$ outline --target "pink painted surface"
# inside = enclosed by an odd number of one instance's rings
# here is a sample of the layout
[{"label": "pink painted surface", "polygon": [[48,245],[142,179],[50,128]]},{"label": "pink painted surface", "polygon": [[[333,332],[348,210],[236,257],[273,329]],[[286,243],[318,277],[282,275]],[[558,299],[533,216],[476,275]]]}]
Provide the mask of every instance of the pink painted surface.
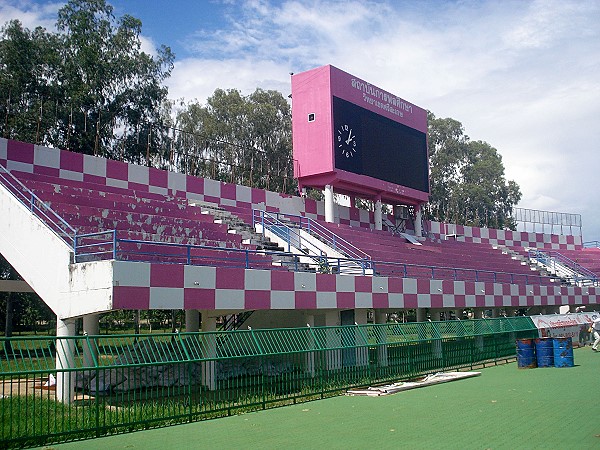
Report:
[{"label": "pink painted surface", "polygon": [[337,308],[340,309],[351,309],[355,308],[355,292],[339,292],[336,294]]},{"label": "pink painted surface", "polygon": [[322,292],[336,292],[336,276],[329,274],[323,274],[317,277],[316,282],[317,291]]},{"label": "pink painted surface", "polygon": [[383,293],[374,293],[373,296],[373,308],[388,308],[389,306],[389,302],[388,295]]},{"label": "pink painted surface", "polygon": [[162,187],[168,187],[168,172],[166,171],[153,168],[149,168],[149,183],[151,186]]},{"label": "pink painted surface", "polygon": [[149,309],[150,299],[150,287],[136,286],[115,286],[113,289],[113,308],[118,309]]},{"label": "pink painted surface", "polygon": [[217,270],[216,281],[216,288],[227,289],[236,289],[243,290],[245,285],[245,269],[239,268],[218,268],[221,270]]},{"label": "pink painted surface", "polygon": [[373,277],[365,276],[356,276],[355,279],[355,291],[358,292],[371,292],[373,291],[372,280],[373,282]]},{"label": "pink painted surface", "polygon": [[271,308],[271,295],[269,291],[259,290],[246,290],[245,293],[245,303],[246,309],[253,310],[257,309],[261,309],[265,310]]},{"label": "pink painted surface", "polygon": [[271,277],[271,289],[278,291],[294,291],[294,272],[272,272]]},{"label": "pink painted surface", "polygon": [[106,160],[106,174],[107,178],[112,178],[114,179],[128,181],[128,165],[118,161],[110,160]]},{"label": "pink painted surface", "polygon": [[7,160],[33,164],[34,160],[34,145],[32,144],[9,140],[7,146]]},{"label": "pink painted surface", "polygon": [[209,289],[194,289],[184,289],[184,309],[200,309],[215,310],[215,290]]},{"label": "pink painted surface", "polygon": [[[473,306],[487,307],[511,305],[516,307],[570,304],[598,304],[600,300],[600,288],[563,287],[552,285],[544,286],[519,284],[516,290],[514,285],[498,283],[452,282],[431,282],[427,279],[387,278],[387,292],[379,289],[380,284],[367,277],[356,277],[354,286],[360,297],[353,292],[342,292],[348,285],[340,281],[339,275],[313,273],[316,290],[294,292],[299,279],[308,275],[273,270],[270,274],[270,286],[273,291],[292,292],[297,309],[315,309],[317,292],[335,293],[336,304],[344,308],[364,307],[371,302],[376,307],[436,307],[441,304],[446,308]],[[114,286],[113,291],[114,307],[124,309],[146,309],[150,307],[150,286],[164,288],[159,291],[165,296],[165,304],[180,308],[182,297],[184,309],[215,309],[215,296],[218,291],[236,292],[243,300],[245,309],[259,309],[273,307],[273,298],[268,290],[257,291],[249,288],[246,278],[252,276],[243,269],[216,267],[214,284],[207,283],[211,288],[184,287],[183,266],[164,264],[151,264],[149,286]],[[136,185],[146,192],[152,187],[165,189],[165,180],[172,184],[169,189],[177,188],[183,198],[174,201],[184,201],[186,185],[189,192],[200,191],[194,197],[249,210],[248,196],[240,193],[245,190],[220,186],[221,192],[210,196],[203,196],[205,179],[192,177],[178,178],[178,174],[150,170],[147,185],[131,179],[130,173],[140,173],[124,163],[94,157],[94,163],[81,168],[84,180],[98,183],[109,201],[117,200],[123,194],[132,195],[126,186]],[[8,160],[19,168],[12,173],[27,178],[38,176],[40,181],[58,183],[57,164],[74,173],[79,166],[79,157],[66,152],[5,140]],[[497,244],[515,247],[534,247],[551,250],[581,251],[581,238],[577,236],[565,236],[525,233],[461,226],[457,230],[465,235],[460,238],[468,243]],[[252,193],[252,202],[264,202],[268,210],[279,211],[285,207],[288,197],[255,189]],[[374,215],[360,212],[356,209],[339,207],[340,215],[346,217],[353,227],[372,227]],[[307,198],[304,202],[293,199],[295,205],[304,205],[299,212],[315,218],[323,205]],[[64,179],[60,182],[65,192],[88,188],[82,182]],[[428,223],[427,228],[436,236],[440,236],[440,224]],[[145,194],[149,200],[166,200],[159,194]],[[125,185],[111,186],[106,184],[111,180],[123,180]],[[59,152],[58,158],[48,158],[48,151]],[[379,232],[369,232],[374,236],[380,236]]]},{"label": "pink painted surface", "polygon": [[184,265],[180,264],[152,264],[150,274],[150,287],[182,287],[184,283]]},{"label": "pink painted surface", "polygon": [[[294,173],[295,177],[301,177],[334,171],[332,134],[333,124],[330,73],[330,66],[325,66],[294,75],[291,80],[292,94],[292,114],[293,120],[292,125],[293,149],[295,162]],[[309,122],[308,118],[309,114],[314,114],[315,121]]]},{"label": "pink painted surface", "polygon": [[[383,200],[391,203],[404,202],[410,204],[418,204],[428,200],[428,194],[385,181],[336,169],[333,144],[333,95],[387,118],[425,133],[427,132],[427,114],[425,110],[394,95],[328,64],[302,73],[292,75],[292,97],[294,172],[301,186],[322,187],[326,185],[333,185],[335,190],[341,193],[354,193],[369,198],[383,194]],[[314,121],[308,121],[309,114],[314,115]]]},{"label": "pink painted surface", "polygon": [[316,296],[316,292],[295,292],[295,309],[314,309],[317,307]]}]

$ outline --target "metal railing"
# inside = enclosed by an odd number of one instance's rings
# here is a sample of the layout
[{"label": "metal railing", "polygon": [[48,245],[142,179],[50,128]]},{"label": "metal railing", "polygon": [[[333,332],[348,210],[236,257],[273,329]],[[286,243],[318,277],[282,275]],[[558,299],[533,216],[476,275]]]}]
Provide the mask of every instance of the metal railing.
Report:
[{"label": "metal railing", "polygon": [[253,226],[257,223],[269,225],[271,223],[286,226],[292,230],[294,229],[303,230],[314,236],[333,249],[341,253],[350,259],[357,260],[371,260],[371,256],[345,239],[337,235],[326,227],[314,220],[304,216],[281,213],[273,213],[260,210],[253,210]]},{"label": "metal railing", "polygon": [[596,240],[594,241],[590,241],[583,243],[583,247],[586,248],[600,248],[600,241]]},{"label": "metal railing", "polygon": [[[538,337],[538,331],[529,317],[454,321],[216,332],[139,335],[56,337],[1,338],[0,343],[5,350],[0,361],[0,440],[3,448],[30,447],[219,417],[338,395],[350,388],[414,378],[442,370],[477,367],[515,359],[515,339]],[[58,370],[55,355],[61,362]]]},{"label": "metal railing", "polygon": [[279,219],[285,215],[278,213],[271,213],[260,210],[253,210],[252,217],[253,221],[252,225],[254,229],[258,223],[262,228],[262,235],[267,230],[271,231],[274,235],[281,239],[287,246],[286,251],[291,252],[293,248],[305,251],[307,256],[312,256],[318,258],[326,256],[326,253],[313,243],[302,235],[302,226],[296,226],[296,224],[288,221],[284,222]]},{"label": "metal railing", "polygon": [[8,170],[4,166],[0,165],[0,183],[18,200],[24,205],[37,217],[45,223],[48,227],[71,247],[74,246],[76,230],[59,215],[47,205]]},{"label": "metal railing", "polygon": [[[280,265],[294,271],[307,270],[298,262],[306,254],[296,253],[172,243],[118,238],[117,230],[100,231],[96,233],[80,234],[60,216],[0,164],[0,183],[16,198],[28,208],[73,249],[75,262],[86,262],[107,259],[134,261],[175,263],[191,265],[207,265],[245,268],[278,269],[266,260],[265,256],[282,258]],[[266,217],[286,217],[298,224],[299,229],[316,233],[329,242],[331,247],[343,253],[350,253],[359,257],[338,258],[322,255],[318,256],[316,271],[326,273],[341,273],[343,267],[353,264],[361,268],[363,274],[367,274],[367,270],[371,270],[373,275],[388,276],[421,277],[428,273],[431,279],[438,277],[445,279],[508,282],[512,283],[525,279],[527,283],[536,280],[541,283],[547,281],[549,277],[517,274],[476,269],[428,266],[384,261],[372,261],[368,255],[314,220],[300,216],[276,213],[265,213],[255,209],[252,220],[262,220]],[[284,257],[291,257],[290,261],[284,261]]]},{"label": "metal railing", "polygon": [[588,269],[582,266],[577,262],[558,252],[546,252],[536,249],[531,249],[528,253],[529,262],[534,262],[546,268],[558,277],[574,284],[587,284],[598,285],[598,276]]},{"label": "metal railing", "polygon": [[[86,262],[105,259],[112,259],[125,261],[160,262],[176,264],[222,266],[250,269],[278,269],[282,267],[295,271],[306,270],[299,259],[307,255],[278,251],[228,248],[199,245],[168,243],[117,238],[117,230],[81,235],[76,235],[75,262]],[[476,269],[436,266],[384,261],[369,261],[369,267],[375,276],[414,278],[447,279],[458,281],[485,281],[507,283],[548,283],[553,277]],[[319,265],[314,271],[325,273],[342,273],[343,268],[351,264],[361,265],[365,261],[348,258],[324,257],[319,258]],[[279,266],[272,266],[272,258],[280,259]]]},{"label": "metal railing", "polygon": [[494,271],[490,270],[424,265],[378,261],[374,261],[373,264],[376,276],[412,278],[447,279],[455,281],[464,281],[487,282],[518,284],[522,283],[529,284],[545,284],[552,283],[555,277],[549,277],[545,275],[540,275],[505,272]]}]

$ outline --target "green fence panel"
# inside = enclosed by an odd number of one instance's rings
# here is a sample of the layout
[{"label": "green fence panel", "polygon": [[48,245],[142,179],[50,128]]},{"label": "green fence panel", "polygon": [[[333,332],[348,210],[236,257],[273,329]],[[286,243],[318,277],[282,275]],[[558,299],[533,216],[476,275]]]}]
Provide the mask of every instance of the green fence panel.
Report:
[{"label": "green fence panel", "polygon": [[0,355],[0,441],[4,447],[28,447],[211,418],[336,395],[352,387],[417,378],[438,371],[473,367],[515,358],[515,339],[537,337],[537,330],[529,317],[515,317],[456,321],[278,329],[220,332],[101,336],[0,338],[3,350]]}]

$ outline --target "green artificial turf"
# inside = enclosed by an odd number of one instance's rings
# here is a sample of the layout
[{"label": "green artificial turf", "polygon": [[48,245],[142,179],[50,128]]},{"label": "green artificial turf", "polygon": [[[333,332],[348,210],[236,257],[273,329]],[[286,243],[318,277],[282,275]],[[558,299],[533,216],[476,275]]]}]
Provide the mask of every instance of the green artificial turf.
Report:
[{"label": "green artificial turf", "polygon": [[559,368],[518,369],[514,363],[480,369],[481,376],[413,390],[382,397],[354,397],[344,396],[225,418],[48,447],[60,449],[118,449],[165,450],[173,448],[273,448],[378,449],[383,448],[440,449],[600,449],[600,408],[598,390],[600,386],[600,353],[593,353],[589,347],[574,350],[575,367]]}]

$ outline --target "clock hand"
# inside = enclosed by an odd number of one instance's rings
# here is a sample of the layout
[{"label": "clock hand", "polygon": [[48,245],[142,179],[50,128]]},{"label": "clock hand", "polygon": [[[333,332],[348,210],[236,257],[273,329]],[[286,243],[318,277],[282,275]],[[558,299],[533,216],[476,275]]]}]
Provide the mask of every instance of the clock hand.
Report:
[{"label": "clock hand", "polygon": [[346,144],[350,144],[349,143],[353,138],[352,133],[352,129],[350,129],[349,134],[349,136],[347,140],[346,139]]}]

